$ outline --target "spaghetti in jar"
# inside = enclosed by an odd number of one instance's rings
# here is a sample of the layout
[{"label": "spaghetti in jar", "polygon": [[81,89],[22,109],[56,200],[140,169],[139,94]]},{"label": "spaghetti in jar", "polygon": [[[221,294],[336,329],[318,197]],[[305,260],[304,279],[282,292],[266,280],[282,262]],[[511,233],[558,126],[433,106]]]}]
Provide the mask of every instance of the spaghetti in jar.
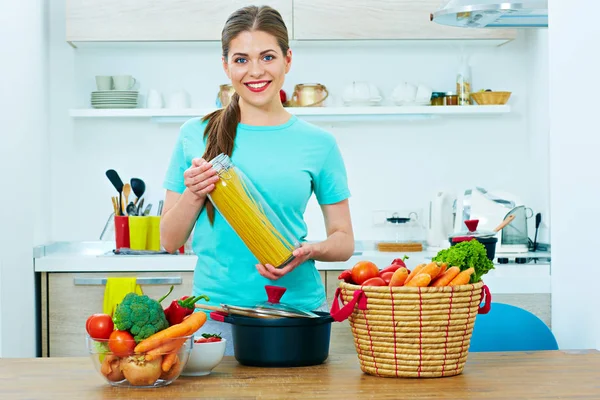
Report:
[{"label": "spaghetti in jar", "polygon": [[209,162],[217,172],[220,178],[215,187],[208,195],[210,201],[261,264],[269,264],[277,268],[283,267],[293,259],[292,252],[299,247],[299,243],[281,221],[251,182],[232,162],[228,155],[221,153]]}]

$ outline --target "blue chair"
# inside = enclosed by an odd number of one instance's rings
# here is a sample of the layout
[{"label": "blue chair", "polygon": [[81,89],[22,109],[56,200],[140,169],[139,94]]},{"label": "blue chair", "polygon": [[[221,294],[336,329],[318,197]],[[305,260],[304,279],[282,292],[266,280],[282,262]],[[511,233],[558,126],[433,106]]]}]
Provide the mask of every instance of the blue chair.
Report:
[{"label": "blue chair", "polygon": [[508,304],[492,302],[490,313],[477,315],[469,348],[470,352],[518,351],[554,350],[558,350],[558,344],[552,332],[545,323],[536,316],[528,311]]}]

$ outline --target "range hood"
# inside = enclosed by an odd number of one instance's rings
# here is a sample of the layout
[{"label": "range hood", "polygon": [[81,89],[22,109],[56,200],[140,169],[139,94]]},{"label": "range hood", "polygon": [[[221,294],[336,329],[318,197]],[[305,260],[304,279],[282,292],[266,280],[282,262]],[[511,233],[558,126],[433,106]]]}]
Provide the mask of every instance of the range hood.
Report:
[{"label": "range hood", "polygon": [[449,0],[446,4],[430,15],[431,21],[444,25],[467,28],[543,28],[548,27],[548,11],[547,0]]}]

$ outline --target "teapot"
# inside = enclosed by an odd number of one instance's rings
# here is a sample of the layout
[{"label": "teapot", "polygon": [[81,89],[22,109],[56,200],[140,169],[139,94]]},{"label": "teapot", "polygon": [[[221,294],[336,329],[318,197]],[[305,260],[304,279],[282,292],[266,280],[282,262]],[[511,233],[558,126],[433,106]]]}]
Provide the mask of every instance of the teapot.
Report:
[{"label": "teapot", "polygon": [[290,107],[301,107],[322,106],[324,101],[330,95],[327,89],[324,85],[317,83],[313,84],[296,84],[289,103]]}]

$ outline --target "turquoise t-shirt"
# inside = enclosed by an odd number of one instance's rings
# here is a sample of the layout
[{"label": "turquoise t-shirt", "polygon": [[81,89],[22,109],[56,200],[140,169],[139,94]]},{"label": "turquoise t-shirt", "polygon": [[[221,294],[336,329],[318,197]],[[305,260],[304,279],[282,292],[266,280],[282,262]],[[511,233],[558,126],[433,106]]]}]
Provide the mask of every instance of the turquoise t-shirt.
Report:
[{"label": "turquoise t-shirt", "polygon": [[[234,165],[242,171],[298,241],[305,241],[307,230],[303,215],[313,191],[320,205],[337,203],[349,197],[345,165],[334,137],[329,133],[292,115],[288,122],[275,126],[253,126],[239,123],[231,159]],[[280,302],[312,310],[318,308],[325,300],[325,290],[313,260],[305,262],[280,279],[273,281],[261,276],[256,269],[257,260],[219,213],[215,212],[214,226],[211,226],[204,209],[195,224],[192,246],[198,258],[194,276],[193,295],[205,294],[210,297],[212,305],[227,304],[250,307],[267,300],[265,285],[283,286],[287,289]],[[182,125],[164,181],[164,188],[179,193],[185,190],[183,171],[190,167],[192,159],[202,157],[205,149],[204,130],[206,124],[199,118],[193,118]]]}]

